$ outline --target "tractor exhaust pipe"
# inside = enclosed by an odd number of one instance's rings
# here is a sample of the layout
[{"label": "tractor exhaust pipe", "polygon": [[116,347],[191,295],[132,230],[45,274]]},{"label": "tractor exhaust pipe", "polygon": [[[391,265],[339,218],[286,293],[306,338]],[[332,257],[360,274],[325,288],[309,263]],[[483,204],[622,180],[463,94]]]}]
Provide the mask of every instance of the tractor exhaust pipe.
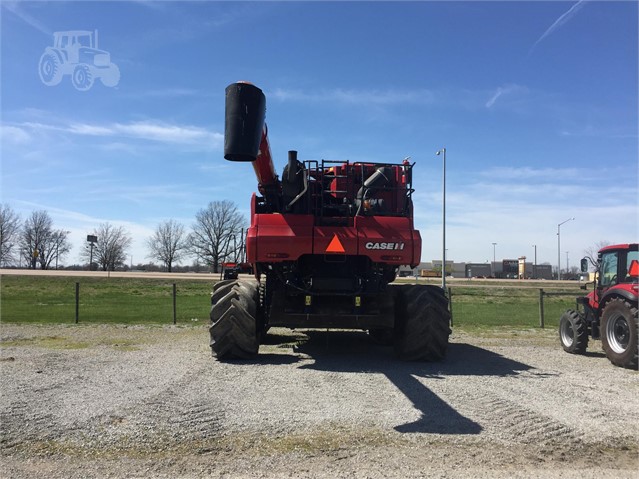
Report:
[{"label": "tractor exhaust pipe", "polygon": [[260,146],[264,128],[266,100],[262,90],[249,83],[239,82],[230,85],[226,88],[224,158],[230,161],[255,161],[260,153]]}]

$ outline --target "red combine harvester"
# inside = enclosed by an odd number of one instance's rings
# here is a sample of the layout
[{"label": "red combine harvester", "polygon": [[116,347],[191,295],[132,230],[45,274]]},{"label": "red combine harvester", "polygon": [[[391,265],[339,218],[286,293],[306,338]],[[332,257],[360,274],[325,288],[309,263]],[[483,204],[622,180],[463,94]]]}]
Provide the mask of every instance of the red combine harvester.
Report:
[{"label": "red combine harvester", "polygon": [[[609,246],[602,248],[598,253],[596,277],[593,291],[585,296],[577,298],[577,309],[564,312],[560,318],[559,335],[563,349],[567,352],[575,354],[585,354],[589,338],[600,339],[607,357],[614,365],[637,370],[639,349],[638,338],[639,251],[638,243]],[[581,262],[582,273],[588,271],[588,259],[584,258]]]},{"label": "red combine harvester", "polygon": [[406,360],[437,360],[445,357],[450,331],[450,315],[446,296],[440,287],[425,285],[392,285],[400,265],[418,266],[421,253],[421,236],[413,227],[412,180],[412,164],[406,159],[400,164],[360,162],[298,161],[296,151],[290,151],[281,179],[275,173],[265,125],[265,95],[253,84],[239,82],[226,87],[226,104],[224,156],[228,161],[252,162],[258,184],[259,195],[253,194],[251,201],[251,216],[246,241],[247,261],[252,264],[255,278],[221,281],[213,287],[210,335],[213,354],[219,359],[252,357],[257,354],[260,340],[269,327],[354,329],[367,330],[374,341],[394,346],[397,356]]}]

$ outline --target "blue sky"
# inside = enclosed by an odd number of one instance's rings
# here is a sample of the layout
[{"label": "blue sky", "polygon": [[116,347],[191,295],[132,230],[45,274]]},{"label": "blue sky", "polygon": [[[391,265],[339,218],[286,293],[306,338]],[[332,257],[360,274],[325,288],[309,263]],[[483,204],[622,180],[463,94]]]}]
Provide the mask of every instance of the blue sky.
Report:
[{"label": "blue sky", "polygon": [[[481,262],[492,260],[494,241],[498,258],[532,257],[537,244],[537,262],[557,263],[557,225],[570,217],[577,218],[561,227],[562,269],[568,253],[571,266],[597,241],[625,242],[638,240],[638,2],[286,2],[1,2],[1,112],[2,198],[24,217],[37,208],[48,210],[57,228],[69,230],[74,248],[65,263],[79,262],[79,252],[87,234],[104,221],[123,226],[133,235],[132,262],[147,262],[144,242],[160,221],[171,218],[191,226],[196,212],[213,200],[232,199],[248,217],[248,202],[256,184],[250,165],[227,163],[222,156],[225,86],[237,80],[250,80],[264,90],[267,97],[267,123],[277,170],[281,173],[289,148],[298,150],[301,159],[400,161],[408,155],[414,160],[415,221],[423,236],[423,261],[441,258],[442,160],[434,152],[447,148],[447,244],[449,260]],[[87,91],[76,90],[67,75],[56,87],[43,84],[37,66],[55,31],[98,29],[100,49],[108,51],[122,74],[115,88],[96,83]]]}]

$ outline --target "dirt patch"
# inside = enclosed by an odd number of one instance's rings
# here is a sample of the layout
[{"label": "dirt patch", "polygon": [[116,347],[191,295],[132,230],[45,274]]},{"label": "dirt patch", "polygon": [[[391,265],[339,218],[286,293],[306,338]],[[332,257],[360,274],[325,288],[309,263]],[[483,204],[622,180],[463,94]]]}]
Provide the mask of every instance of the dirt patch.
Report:
[{"label": "dirt patch", "polygon": [[446,361],[435,363],[408,363],[395,360],[391,349],[375,345],[364,333],[272,330],[257,359],[249,362],[218,362],[210,357],[206,327],[30,326],[2,325],[0,341],[2,460],[4,476],[19,478],[35,477],[272,477],[635,477],[639,462],[639,373],[614,367],[595,348],[588,356],[574,356],[563,353],[553,332],[539,331],[483,333],[477,337],[454,332]]}]

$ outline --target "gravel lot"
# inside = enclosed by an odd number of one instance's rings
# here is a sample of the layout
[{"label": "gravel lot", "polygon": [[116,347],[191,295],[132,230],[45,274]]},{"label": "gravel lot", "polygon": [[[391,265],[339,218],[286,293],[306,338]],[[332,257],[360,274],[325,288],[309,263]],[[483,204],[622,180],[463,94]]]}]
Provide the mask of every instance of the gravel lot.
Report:
[{"label": "gravel lot", "polygon": [[312,477],[325,478],[486,477],[509,478],[542,477],[569,478],[636,477],[639,469],[639,373],[611,366],[595,342],[586,357],[564,354],[553,331],[452,334],[448,360],[438,363],[402,363],[394,359],[391,349],[374,345],[364,333],[273,330],[268,343],[261,346],[259,358],[251,362],[218,362],[210,357],[206,327],[22,326],[4,324],[0,331],[2,337],[0,400],[2,478],[167,477]]}]

